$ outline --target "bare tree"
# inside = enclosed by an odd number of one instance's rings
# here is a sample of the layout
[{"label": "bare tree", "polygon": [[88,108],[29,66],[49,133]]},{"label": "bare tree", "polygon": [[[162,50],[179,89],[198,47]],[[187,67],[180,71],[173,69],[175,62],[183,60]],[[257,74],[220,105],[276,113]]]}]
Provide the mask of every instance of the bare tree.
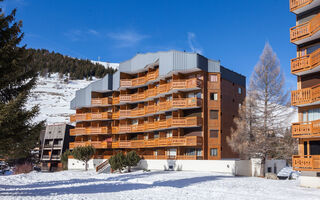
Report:
[{"label": "bare tree", "polygon": [[289,92],[285,90],[285,79],[283,73],[281,72],[279,60],[269,44],[267,42],[250,79],[250,84],[245,102],[239,113],[239,117],[234,120],[238,128],[232,130],[232,135],[228,139],[228,143],[234,151],[239,153],[243,157],[251,157],[261,158],[262,170],[262,174],[264,175],[264,169],[266,158],[273,156],[277,150],[278,145],[280,145],[279,138],[283,137],[286,129],[289,125],[289,121],[288,121],[293,113],[293,109],[290,109]]}]

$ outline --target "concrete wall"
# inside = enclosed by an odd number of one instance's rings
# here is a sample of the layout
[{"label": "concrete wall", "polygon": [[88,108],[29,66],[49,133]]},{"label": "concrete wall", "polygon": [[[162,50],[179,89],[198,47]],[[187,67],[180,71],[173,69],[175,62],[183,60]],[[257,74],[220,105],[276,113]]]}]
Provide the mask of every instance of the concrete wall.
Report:
[{"label": "concrete wall", "polygon": [[226,173],[230,174],[235,175],[235,165],[236,161],[234,160],[141,160],[139,164],[140,169],[141,168],[153,170],[165,170],[169,169],[169,166],[172,166],[174,170],[199,171],[204,171],[215,172]]},{"label": "concrete wall", "polygon": [[320,190],[320,178],[318,175],[317,177],[317,172],[315,171],[302,171],[301,174],[300,178],[299,176],[300,184],[301,186],[306,187],[319,188]]},{"label": "concrete wall", "polygon": [[[68,159],[68,169],[71,170],[83,170],[85,169],[85,165],[84,162],[74,159]],[[91,170],[95,170],[97,166],[106,160],[107,159],[92,159],[88,161],[88,169]]]}]

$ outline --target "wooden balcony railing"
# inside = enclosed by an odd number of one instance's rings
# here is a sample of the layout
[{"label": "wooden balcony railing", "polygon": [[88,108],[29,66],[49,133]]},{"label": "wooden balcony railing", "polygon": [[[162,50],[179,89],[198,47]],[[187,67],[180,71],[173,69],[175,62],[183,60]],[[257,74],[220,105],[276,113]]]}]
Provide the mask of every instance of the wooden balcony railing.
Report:
[{"label": "wooden balcony railing", "polygon": [[320,49],[317,49],[317,50],[311,53],[311,54],[296,58],[291,60],[291,73],[296,74],[310,70],[320,65]]},{"label": "wooden balcony railing", "polygon": [[99,106],[112,105],[112,98],[108,97],[104,97],[106,98],[92,98],[91,103],[91,105],[95,106]]},{"label": "wooden balcony railing", "polygon": [[293,12],[293,11],[303,7],[312,3],[314,1],[312,0],[290,0],[290,11]]},{"label": "wooden balcony railing", "polygon": [[102,141],[91,141],[75,142],[70,142],[69,144],[69,148],[72,149],[79,146],[92,146],[97,149],[101,149],[110,148],[112,147],[112,143],[109,141],[104,140]]},{"label": "wooden balcony railing", "polygon": [[121,141],[122,140],[118,141],[112,143],[112,148],[146,148],[161,147],[165,147],[186,146],[201,146],[202,144],[202,137],[198,136],[190,136],[186,137],[181,137],[165,138],[161,138],[145,140],[137,140],[127,141],[129,140]]},{"label": "wooden balcony railing", "polygon": [[154,97],[160,94],[167,93],[171,90],[191,89],[194,88],[201,88],[202,84],[202,80],[200,80],[196,78],[191,78],[193,79],[179,80],[175,80],[171,82],[164,84],[159,85],[159,87],[146,90],[143,92],[141,92],[133,94],[121,94],[120,97],[120,102],[128,102],[143,101],[147,99],[148,98]]},{"label": "wooden balcony railing", "polygon": [[112,100],[112,104],[115,105],[120,103],[120,97],[113,97]]},{"label": "wooden balcony railing", "polygon": [[167,159],[173,160],[171,159],[182,160],[203,160],[203,156],[191,155],[178,155],[174,156],[170,155],[142,155],[141,157],[144,159],[164,159],[169,160]]},{"label": "wooden balcony railing", "polygon": [[315,102],[320,101],[320,84],[319,84],[312,87],[294,91],[291,92],[291,103],[293,106],[297,106],[299,105],[315,103]]},{"label": "wooden balcony railing", "polygon": [[202,100],[195,97],[191,97],[193,98],[182,98],[178,99],[174,98],[174,99],[170,101],[160,102],[159,105],[152,105],[143,107],[138,109],[130,110],[120,110],[119,113],[119,118],[132,117],[140,117],[145,115],[150,114],[156,113],[160,111],[164,111],[176,108],[181,108],[196,107],[200,107],[202,103]]},{"label": "wooden balcony railing", "polygon": [[292,43],[294,43],[298,41],[299,40],[307,38],[311,36],[318,31],[319,31],[320,27],[320,14],[318,14],[309,21],[296,26],[291,28],[290,31],[290,38]]},{"label": "wooden balcony railing", "polygon": [[317,120],[308,122],[293,123],[292,126],[292,136],[295,138],[305,138],[316,137],[320,137],[320,120]]},{"label": "wooden balcony railing", "polygon": [[70,116],[70,120],[71,122],[80,121],[97,120],[107,120],[112,119],[114,113],[108,112],[103,112],[99,113],[85,113],[72,115]]},{"label": "wooden balcony railing", "polygon": [[136,86],[143,85],[150,81],[156,80],[158,78],[159,74],[159,70],[155,70],[157,71],[149,72],[148,71],[147,75],[140,77],[132,79],[121,79],[120,82],[120,87],[131,87]]},{"label": "wooden balcony railing", "polygon": [[298,171],[302,170],[303,171],[319,171],[320,169],[320,155],[296,155],[292,157],[292,161],[293,169]]}]

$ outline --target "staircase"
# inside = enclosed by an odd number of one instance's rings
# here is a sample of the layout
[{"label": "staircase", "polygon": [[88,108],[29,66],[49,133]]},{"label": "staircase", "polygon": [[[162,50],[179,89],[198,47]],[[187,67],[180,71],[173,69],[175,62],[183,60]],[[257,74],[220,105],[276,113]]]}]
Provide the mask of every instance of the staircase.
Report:
[{"label": "staircase", "polygon": [[96,167],[96,172],[100,174],[101,173],[110,173],[111,169],[110,164],[109,165],[108,160],[107,160],[103,162]]}]

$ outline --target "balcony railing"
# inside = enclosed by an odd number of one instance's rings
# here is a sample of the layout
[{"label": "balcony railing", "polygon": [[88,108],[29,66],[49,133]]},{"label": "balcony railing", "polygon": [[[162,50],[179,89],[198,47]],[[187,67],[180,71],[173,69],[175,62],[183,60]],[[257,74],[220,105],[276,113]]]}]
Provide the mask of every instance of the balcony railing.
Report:
[{"label": "balcony railing", "polygon": [[167,93],[171,90],[194,89],[192,88],[201,88],[202,84],[202,80],[196,79],[198,78],[191,78],[193,79],[179,80],[175,80],[171,82],[164,84],[159,85],[159,87],[146,90],[144,92],[140,92],[133,94],[121,94],[120,97],[120,102],[124,103],[129,102],[143,101],[147,99],[148,98],[155,97],[160,94]]},{"label": "balcony railing", "polygon": [[320,120],[314,120],[316,121],[307,122],[293,123],[292,126],[292,136],[295,138],[305,138],[316,137],[320,137]]},{"label": "balcony railing", "polygon": [[317,32],[320,28],[320,14],[318,14],[309,21],[296,26],[291,28],[290,31],[290,38],[292,43],[297,43],[297,41],[307,38],[311,36]]},{"label": "balcony railing", "polygon": [[112,98],[110,97],[106,97],[104,98],[92,98],[91,103],[91,105],[96,106],[101,106],[112,105]]},{"label": "balcony railing", "polygon": [[79,135],[100,134],[111,134],[112,132],[112,131],[111,127],[88,127],[84,128],[80,127],[76,127],[75,129],[71,129],[70,131],[70,135],[73,136]]},{"label": "balcony railing", "polygon": [[101,141],[90,141],[74,142],[70,142],[69,144],[69,148],[72,149],[79,146],[92,146],[97,149],[106,148],[111,148],[112,146],[112,145],[111,141],[108,141],[105,140]]},{"label": "balcony railing", "polygon": [[312,0],[290,0],[290,11],[293,12],[296,10],[308,5],[312,3],[314,1]]},{"label": "balcony railing", "polygon": [[320,101],[320,84],[319,84],[309,88],[302,89],[300,90],[292,91],[291,96],[291,103],[293,106],[297,106],[307,104],[311,104]]},{"label": "balcony railing", "polygon": [[99,120],[109,120],[113,119],[113,114],[115,114],[116,113],[108,112],[102,112],[100,113],[89,113],[75,114],[70,116],[70,120],[71,122],[78,121],[82,121]]},{"label": "balcony railing", "polygon": [[300,73],[305,72],[309,70],[311,70],[320,65],[320,49],[317,49],[317,50],[311,53],[311,54],[296,58],[291,60],[291,73],[295,74],[300,75]]},{"label": "balcony railing", "polygon": [[202,137],[198,136],[189,136],[187,137],[181,137],[165,138],[161,138],[145,140],[137,140],[127,141],[129,140],[121,141],[117,141],[112,143],[112,148],[144,148],[165,147],[186,146],[201,146],[202,144]]},{"label": "balcony railing", "polygon": [[159,70],[155,70],[157,71],[149,72],[148,71],[147,75],[140,77],[132,79],[121,79],[120,82],[120,86],[123,87],[132,87],[146,84],[147,82],[152,81],[157,79],[159,75]]},{"label": "balcony railing", "polygon": [[203,160],[203,156],[191,155],[178,155],[174,156],[170,155],[142,155],[141,157],[144,159],[164,159],[168,160],[169,158],[169,160],[173,159],[180,160]]},{"label": "balcony railing", "polygon": [[292,159],[293,169],[299,171],[319,171],[320,169],[320,155],[296,155],[292,157]]}]

